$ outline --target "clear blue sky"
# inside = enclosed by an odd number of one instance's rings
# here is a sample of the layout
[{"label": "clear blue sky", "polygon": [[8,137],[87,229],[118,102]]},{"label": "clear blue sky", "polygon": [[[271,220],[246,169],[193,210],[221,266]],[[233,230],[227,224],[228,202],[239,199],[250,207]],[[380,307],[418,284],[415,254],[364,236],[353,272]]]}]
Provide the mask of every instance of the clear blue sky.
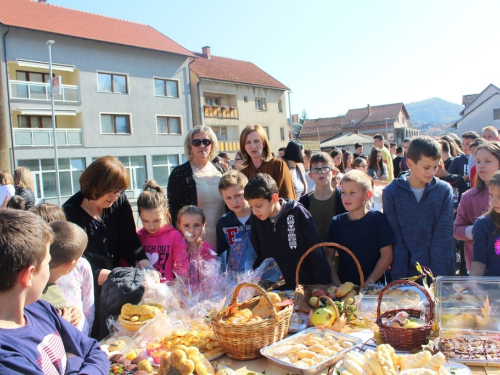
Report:
[{"label": "clear blue sky", "polygon": [[142,23],[150,25],[188,49],[200,52],[202,46],[209,45],[213,54],[252,62],[292,89],[292,113],[299,113],[306,108],[310,118],[337,116],[352,108],[398,102],[408,103],[436,96],[461,105],[462,94],[478,93],[490,83],[500,85],[500,0],[422,0],[418,1],[392,0],[337,1],[331,0],[230,0],[224,1],[172,0],[47,0],[52,4]]}]

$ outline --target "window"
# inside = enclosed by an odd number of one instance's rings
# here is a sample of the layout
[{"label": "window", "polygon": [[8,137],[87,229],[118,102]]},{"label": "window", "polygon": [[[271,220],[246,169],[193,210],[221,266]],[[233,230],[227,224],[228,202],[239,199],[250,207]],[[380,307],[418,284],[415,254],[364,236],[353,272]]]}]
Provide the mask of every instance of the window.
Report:
[{"label": "window", "polygon": [[28,71],[16,71],[16,80],[23,81],[37,82],[44,83],[48,82],[50,77],[49,73],[30,72]]},{"label": "window", "polygon": [[106,134],[130,134],[130,115],[119,115],[101,114],[101,133]]},{"label": "window", "polygon": [[159,96],[172,97],[178,98],[179,97],[178,90],[178,82],[174,80],[158,79],[154,79],[154,82],[155,96]]},{"label": "window", "polygon": [[280,100],[278,100],[278,108],[279,112],[283,112],[282,105],[282,101]]},{"label": "window", "polygon": [[48,116],[25,116],[19,115],[18,118],[18,127],[21,128],[51,128],[52,126],[52,117]]},{"label": "window", "polygon": [[157,133],[160,134],[181,134],[180,117],[174,117],[158,116],[157,119]]},{"label": "window", "polygon": [[[18,160],[18,164],[28,167],[31,171],[33,176],[35,187],[35,195],[37,199],[57,198],[55,175],[55,166],[54,159],[35,159],[33,160]],[[59,161],[59,178],[61,197],[69,197],[80,190],[79,180],[80,176],[85,168],[85,158],[60,158]]]},{"label": "window", "polygon": [[496,120],[500,120],[500,108],[496,109],[493,109],[493,119]]},{"label": "window", "polygon": [[221,98],[219,97],[208,97],[210,96],[206,97],[205,98],[206,105],[215,106],[220,106],[221,104]]},{"label": "window", "polygon": [[101,92],[116,93],[127,94],[128,92],[127,81],[127,77],[124,75],[113,74],[103,73],[98,73],[98,91]]},{"label": "window", "polygon": [[282,126],[280,129],[280,137],[281,141],[284,141],[285,139],[285,130]]},{"label": "window", "polygon": [[152,155],[153,171],[153,177],[160,186],[165,187],[168,185],[169,176],[173,169],[175,167],[179,165],[179,160],[178,155]]},{"label": "window", "polygon": [[142,191],[144,183],[146,179],[146,167],[145,156],[126,156],[124,157],[118,157],[119,161],[124,165],[130,177],[130,185],[127,190],[138,190]]},{"label": "window", "polygon": [[227,131],[227,127],[224,127],[212,126],[212,129],[214,132],[218,141],[226,141],[228,140]]},{"label": "window", "polygon": [[265,127],[264,125],[263,129],[266,131],[268,138],[268,140],[270,140],[269,129],[269,127]]},{"label": "window", "polygon": [[266,103],[266,99],[264,98],[255,98],[255,106],[256,110],[261,111],[265,111],[267,110]]}]

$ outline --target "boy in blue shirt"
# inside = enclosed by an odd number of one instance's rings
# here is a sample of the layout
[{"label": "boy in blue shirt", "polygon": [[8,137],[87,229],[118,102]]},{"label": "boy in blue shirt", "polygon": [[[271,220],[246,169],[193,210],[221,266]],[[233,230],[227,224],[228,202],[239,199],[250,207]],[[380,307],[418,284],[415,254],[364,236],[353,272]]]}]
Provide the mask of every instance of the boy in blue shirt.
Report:
[{"label": "boy in blue shirt", "polygon": [[454,275],[453,229],[453,195],[451,185],[434,177],[441,159],[441,146],[433,137],[421,136],[412,140],[409,146],[407,154],[407,162],[410,172],[409,176],[396,179],[383,190],[383,209],[395,238],[393,250],[392,276],[394,280],[417,275],[416,263],[430,268],[435,276],[445,276]]},{"label": "boy in blue shirt", "polygon": [[[326,242],[334,242],[346,247],[353,252],[360,263],[365,279],[365,284],[372,284],[380,280],[392,261],[392,246],[394,238],[386,218],[381,212],[368,210],[368,203],[372,197],[372,180],[366,173],[359,170],[351,170],[342,177],[341,184],[341,196],[342,202],[347,212],[332,218],[326,238]],[[338,275],[341,283],[349,281],[360,286],[359,272],[354,261],[350,255],[343,251],[338,251],[339,259]]]},{"label": "boy in blue shirt", "polygon": [[[271,258],[275,259],[283,275],[285,282],[281,289],[287,290],[295,288],[295,274],[299,259],[309,248],[321,242],[315,223],[309,212],[299,203],[293,200],[278,198],[279,191],[276,183],[269,174],[258,173],[249,181],[244,190],[245,198],[252,209],[253,214],[251,218],[251,240],[257,256],[254,267],[258,267],[264,259]],[[323,248],[317,248],[307,256],[302,264],[299,275],[300,284],[309,285],[317,284],[326,285],[331,283],[331,273]]]},{"label": "boy in blue shirt", "polygon": [[50,273],[49,269],[50,255],[49,248],[54,239],[52,230],[45,221],[31,212],[7,209],[2,209],[0,213],[0,271],[1,276],[0,281],[0,374],[109,374],[109,362],[105,353],[101,351],[97,341],[88,337],[59,316],[54,308],[47,302],[38,300],[49,279]]},{"label": "boy in blue shirt", "polygon": [[222,259],[223,265],[227,265],[229,271],[236,271],[240,272],[250,270],[255,259],[255,252],[250,241],[250,223],[251,209],[244,197],[244,189],[248,181],[247,177],[234,169],[225,173],[220,180],[218,187],[226,205],[230,211],[221,217],[218,221],[216,229],[217,241],[217,253]]}]

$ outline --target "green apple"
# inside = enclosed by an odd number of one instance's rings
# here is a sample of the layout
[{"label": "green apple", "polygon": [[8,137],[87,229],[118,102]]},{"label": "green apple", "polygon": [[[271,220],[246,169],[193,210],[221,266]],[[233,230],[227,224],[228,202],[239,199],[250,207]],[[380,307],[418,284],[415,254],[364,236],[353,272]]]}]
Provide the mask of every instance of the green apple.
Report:
[{"label": "green apple", "polygon": [[332,325],[334,322],[335,318],[333,312],[326,308],[319,308],[312,314],[311,319],[311,324],[315,326],[322,325]]},{"label": "green apple", "polygon": [[314,308],[316,307],[316,303],[318,299],[318,297],[314,297],[314,296],[310,298],[308,303],[309,303],[310,306]]}]

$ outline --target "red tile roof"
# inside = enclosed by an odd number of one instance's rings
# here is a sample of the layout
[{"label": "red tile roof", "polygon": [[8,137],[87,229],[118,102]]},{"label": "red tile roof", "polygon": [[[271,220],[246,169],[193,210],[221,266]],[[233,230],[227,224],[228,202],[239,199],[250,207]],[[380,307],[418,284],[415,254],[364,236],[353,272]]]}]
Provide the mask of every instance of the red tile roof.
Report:
[{"label": "red tile roof", "polygon": [[321,139],[326,139],[341,133],[342,132],[341,123],[344,116],[340,116],[338,117],[325,118],[313,119],[308,119],[305,121],[300,134],[300,137],[304,137],[317,136],[318,131]]},{"label": "red tile roof", "polygon": [[29,0],[0,0],[0,23],[4,25],[47,32],[81,38],[167,52],[189,56],[193,56],[191,52],[150,26],[66,8],[37,2]]},{"label": "red tile roof", "polygon": [[[349,110],[344,117],[341,123],[342,128],[350,127],[362,126],[385,123],[385,118],[389,118],[392,121],[397,121],[401,109],[408,119],[409,116],[403,103],[395,103],[391,104],[370,107],[372,115],[368,116],[368,109],[367,107]],[[355,122],[351,123],[352,119]]]},{"label": "red tile roof", "polygon": [[197,58],[190,65],[190,69],[194,72],[201,78],[211,79],[230,82],[274,88],[282,90],[290,90],[290,89],[252,63],[250,62],[215,56],[211,55],[211,59],[206,58],[204,54],[196,53]]}]

